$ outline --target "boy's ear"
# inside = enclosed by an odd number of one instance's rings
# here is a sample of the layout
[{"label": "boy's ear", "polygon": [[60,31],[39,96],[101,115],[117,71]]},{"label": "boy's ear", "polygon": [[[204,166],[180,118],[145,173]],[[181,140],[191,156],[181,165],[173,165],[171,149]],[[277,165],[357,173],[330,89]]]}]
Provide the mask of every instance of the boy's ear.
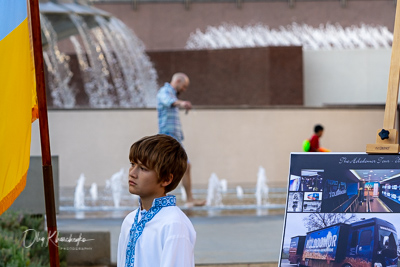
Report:
[{"label": "boy's ear", "polygon": [[168,179],[167,177],[164,181],[163,179],[163,182],[160,184],[164,187],[168,186],[172,181],[173,179],[173,174],[169,174]]}]

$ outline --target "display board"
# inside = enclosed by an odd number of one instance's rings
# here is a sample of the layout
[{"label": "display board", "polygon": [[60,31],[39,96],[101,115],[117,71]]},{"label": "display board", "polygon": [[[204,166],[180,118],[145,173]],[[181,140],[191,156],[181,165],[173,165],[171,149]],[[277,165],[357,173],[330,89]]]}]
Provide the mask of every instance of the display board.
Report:
[{"label": "display board", "polygon": [[397,233],[400,229],[400,154],[373,155],[364,153],[291,153],[286,210],[279,266],[351,266],[355,267],[372,266],[398,266],[398,254],[400,250]]}]

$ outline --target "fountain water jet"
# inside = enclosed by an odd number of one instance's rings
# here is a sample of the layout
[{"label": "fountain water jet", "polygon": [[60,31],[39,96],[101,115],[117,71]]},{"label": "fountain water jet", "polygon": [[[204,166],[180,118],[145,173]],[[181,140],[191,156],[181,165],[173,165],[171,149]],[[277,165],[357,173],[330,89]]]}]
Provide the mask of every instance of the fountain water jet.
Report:
[{"label": "fountain water jet", "polygon": [[92,184],[89,190],[91,196],[92,202],[93,203],[95,203],[98,199],[98,188],[96,183],[92,183]]},{"label": "fountain water jet", "polygon": [[[177,192],[172,192],[173,195],[177,195],[178,204],[184,212],[187,212],[189,216],[197,216],[205,213],[209,216],[217,216],[229,214],[248,214],[255,211],[258,216],[269,214],[269,210],[275,210],[282,213],[286,204],[280,203],[286,196],[286,189],[280,188],[273,188],[270,190],[266,184],[265,170],[261,169],[258,174],[258,181],[257,188],[253,187],[243,189],[240,185],[235,188],[227,188],[227,181],[223,179],[220,180],[214,172],[210,177],[207,189],[198,189],[193,191],[194,194],[207,195],[207,205],[199,207],[187,207],[185,204],[184,188],[177,188]],[[83,205],[71,205],[72,194],[62,192],[60,209],[63,216],[67,215],[71,213],[77,218],[82,218],[90,216],[109,218],[109,217],[120,218],[124,216],[125,212],[131,211],[137,207],[138,201],[138,196],[129,193],[127,189],[127,179],[128,175],[125,169],[121,168],[118,172],[114,173],[111,178],[107,179],[105,188],[100,189],[102,193],[96,198],[96,189],[97,185],[93,184],[87,189],[91,196],[86,199],[86,206],[84,202],[85,200],[84,176],[82,174],[74,191],[77,204],[79,199]],[[255,205],[259,195],[261,197],[261,205]]]},{"label": "fountain water jet", "polygon": [[71,108],[80,107],[107,108],[120,107],[124,108],[147,107],[155,107],[156,92],[158,88],[157,81],[157,74],[145,52],[144,44],[135,35],[132,30],[128,28],[118,19],[105,12],[87,5],[74,3],[66,0],[41,0],[40,7],[42,15],[42,28],[45,52],[44,56],[48,74],[48,87],[51,92],[49,106],[54,106],[58,108]]},{"label": "fountain water jet", "polygon": [[333,25],[328,23],[315,28],[305,24],[301,24],[293,23],[285,27],[282,26],[277,29],[271,29],[266,25],[259,24],[242,27],[235,25],[225,23],[217,27],[208,26],[204,33],[199,30],[191,34],[187,41],[185,48],[189,50],[196,49],[218,49],[248,47],[285,46],[303,46],[304,50],[360,49],[369,48],[375,49],[380,48],[390,48],[393,40],[393,35],[385,26],[375,26],[363,24],[344,28],[338,24]]},{"label": "fountain water jet", "polygon": [[50,21],[43,15],[41,15],[41,26],[43,34],[47,43],[46,49],[43,52],[43,56],[46,66],[47,66],[49,87],[51,91],[51,95],[53,99],[53,104],[58,107],[71,108],[75,106],[75,93],[76,89],[72,86],[68,85],[73,75],[69,67],[69,63],[70,57],[60,51],[57,42],[57,35]]},{"label": "fountain water jet", "polygon": [[187,201],[187,196],[185,188],[182,186],[180,187],[181,197],[182,201],[185,202]]},{"label": "fountain water jet", "polygon": [[269,193],[269,188],[267,184],[267,180],[264,167],[263,169],[260,165],[257,177],[256,191],[255,193],[257,206],[260,206],[268,203]]},{"label": "fountain water jet", "polygon": [[78,219],[82,219],[85,217],[85,213],[82,211],[85,207],[85,193],[84,189],[85,177],[83,173],[82,173],[78,179],[74,194],[74,207],[77,211],[75,215],[76,218]]},{"label": "fountain water jet", "polygon": [[221,190],[222,194],[226,194],[228,190],[228,183],[226,179],[222,179],[220,180]]},{"label": "fountain water jet", "polygon": [[106,181],[106,189],[110,191],[111,189],[114,206],[115,208],[119,208],[120,206],[121,197],[122,191],[122,183],[125,177],[127,177],[126,173],[122,167],[120,171],[112,175],[110,179]]},{"label": "fountain water jet", "polygon": [[209,206],[223,206],[222,199],[222,187],[221,183],[219,179],[215,173],[212,173],[209,179],[209,181],[207,193],[207,198],[206,205]]},{"label": "fountain water jet", "polygon": [[74,207],[77,209],[81,209],[85,207],[85,194],[84,189],[85,177],[83,173],[82,173],[77,181],[77,184],[75,189],[74,198]]},{"label": "fountain water jet", "polygon": [[[104,54],[101,49],[98,42],[96,42],[91,34],[90,30],[83,18],[75,14],[70,14],[70,18],[77,29],[82,40],[86,53],[84,56],[81,52],[79,58],[79,63],[85,63],[80,66],[86,70],[84,73],[84,87],[86,92],[89,97],[89,102],[91,106],[105,108],[113,106],[115,101],[111,92],[112,90],[112,86],[109,82],[110,76]],[[79,43],[77,39],[73,42],[76,50]],[[88,61],[87,64],[84,59],[87,55]],[[82,51],[80,47],[79,51]]]},{"label": "fountain water jet", "polygon": [[243,199],[244,192],[242,187],[240,186],[236,186],[236,195],[238,199]]}]

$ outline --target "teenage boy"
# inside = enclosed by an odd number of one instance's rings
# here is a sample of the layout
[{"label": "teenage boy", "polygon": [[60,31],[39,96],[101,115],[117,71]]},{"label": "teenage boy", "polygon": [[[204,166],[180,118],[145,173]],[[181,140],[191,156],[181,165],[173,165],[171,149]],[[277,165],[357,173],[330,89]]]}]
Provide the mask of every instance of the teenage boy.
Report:
[{"label": "teenage boy", "polygon": [[176,197],[172,195],[165,195],[177,187],[187,167],[187,155],[179,142],[172,137],[161,134],[142,138],[131,146],[129,156],[131,166],[129,170],[129,192],[139,196],[139,208],[127,215],[122,224],[119,238],[117,267],[187,267],[194,266],[194,247],[196,239],[196,233],[190,220],[176,205]]}]

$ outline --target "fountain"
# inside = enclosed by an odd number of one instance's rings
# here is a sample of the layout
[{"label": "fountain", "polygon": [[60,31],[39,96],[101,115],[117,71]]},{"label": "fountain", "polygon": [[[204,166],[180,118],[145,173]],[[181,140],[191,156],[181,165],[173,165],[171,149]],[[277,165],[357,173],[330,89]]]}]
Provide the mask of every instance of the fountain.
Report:
[{"label": "fountain", "polygon": [[187,196],[185,188],[182,186],[184,185],[180,186],[181,197],[183,202],[186,202],[187,200]]},{"label": "fountain", "polygon": [[94,205],[98,199],[98,188],[96,183],[92,183],[92,184],[89,191],[91,196],[92,202]]},{"label": "fountain", "polygon": [[244,192],[242,187],[240,186],[236,186],[236,195],[239,200],[243,199]]},{"label": "fountain", "polygon": [[221,179],[220,181],[221,191],[224,196],[227,192],[228,190],[228,183],[226,179]]},{"label": "fountain", "polygon": [[77,181],[77,184],[75,189],[74,200],[74,207],[77,209],[81,209],[85,207],[85,194],[84,189],[85,177],[83,173],[82,173]]},{"label": "fountain", "polygon": [[46,80],[49,93],[48,102],[49,107],[64,108],[78,108],[82,107],[99,108],[126,108],[155,107],[156,92],[158,88],[156,72],[145,52],[144,44],[135,36],[132,30],[127,28],[121,21],[105,12],[85,4],[78,4],[68,0],[48,1],[42,0],[40,4],[42,33],[44,49],[44,59],[46,66]]},{"label": "fountain", "polygon": [[212,173],[209,179],[209,181],[207,193],[207,200],[206,205],[209,206],[223,206],[222,199],[222,185],[219,179],[215,173]]},{"label": "fountain", "polygon": [[257,177],[256,191],[255,194],[257,206],[261,206],[268,203],[269,192],[269,188],[267,184],[265,170],[264,168],[260,166],[259,169]]},{"label": "fountain", "polygon": [[77,211],[75,215],[76,219],[80,219],[84,218],[85,215],[83,211],[82,211],[85,207],[85,188],[84,190],[85,177],[83,173],[82,173],[78,179],[74,194],[74,207]]},{"label": "fountain", "polygon": [[[146,54],[143,43],[121,21],[107,13],[87,5],[87,0],[76,1],[70,0],[40,0],[44,58],[46,66],[47,100],[50,108],[68,109],[79,108],[128,108],[155,107],[156,93],[158,88],[156,72]],[[76,217],[123,217],[125,213],[131,211],[137,207],[137,196],[130,194],[126,186],[126,172],[123,168],[109,177],[98,177],[106,180],[106,188],[99,187],[94,182],[86,189],[89,194],[85,197],[85,176],[81,174],[74,189],[61,189],[60,210],[63,215],[71,213]],[[187,198],[183,187],[178,188],[173,194],[177,196],[179,206],[186,212],[200,212],[215,215],[208,210],[215,211],[219,215],[227,211],[231,212],[247,210],[251,212],[255,210],[254,187],[245,189],[241,188],[236,190],[236,194],[231,194],[235,190],[228,188],[227,179],[218,179],[217,175],[212,173],[208,189],[193,190],[199,199],[207,197],[207,206],[186,208],[184,204]],[[264,206],[261,208],[282,210],[283,204],[279,203],[275,206]],[[279,191],[275,194],[280,199],[284,199],[284,194]]]},{"label": "fountain", "polygon": [[338,24],[333,25],[328,23],[315,28],[305,24],[301,25],[294,23],[285,27],[282,26],[277,29],[271,29],[266,25],[259,24],[242,27],[235,25],[225,23],[217,27],[208,26],[204,33],[199,30],[191,34],[186,44],[186,49],[218,49],[248,47],[285,46],[303,46],[303,50],[328,50],[337,49],[390,48],[393,40],[393,34],[385,27],[362,24],[359,26],[353,26],[344,28]]},{"label": "fountain", "polygon": [[43,15],[40,16],[41,22],[41,26],[44,39],[47,44],[47,49],[44,50],[43,55],[44,61],[47,67],[48,77],[48,83],[54,105],[67,108],[73,108],[75,105],[75,96],[74,91],[76,90],[72,85],[68,86],[73,75],[69,67],[69,56],[68,56],[60,51],[57,42],[57,35],[50,21]]},{"label": "fountain", "polygon": [[[251,214],[262,216],[273,213],[280,214],[284,212],[286,195],[287,188],[269,188],[266,182],[265,170],[261,167],[258,172],[257,186],[253,187],[236,185],[235,187],[229,188],[226,179],[219,179],[215,173],[211,174],[207,189],[194,189],[193,193],[196,199],[206,198],[207,202],[205,206],[197,207],[188,207],[185,205],[186,199],[186,193],[182,185],[170,193],[177,196],[177,205],[189,216],[211,216]],[[71,191],[62,189],[60,203],[60,215],[68,218],[72,215],[76,218],[97,218],[101,217],[108,218],[121,218],[129,212],[135,209],[138,205],[138,196],[129,193],[126,186],[127,171],[122,167],[118,172],[114,173],[106,182],[105,187],[99,188],[96,183],[91,184],[86,190],[91,194],[85,198],[85,178],[83,174],[79,177],[76,187],[73,192],[73,201],[71,201]]]},{"label": "fountain", "polygon": [[123,180],[124,182],[124,178],[128,177],[123,168],[121,168],[120,171],[112,175],[110,179],[106,181],[106,190],[111,190],[114,206],[115,208],[119,208],[120,206],[122,190],[123,190],[122,185]]}]

